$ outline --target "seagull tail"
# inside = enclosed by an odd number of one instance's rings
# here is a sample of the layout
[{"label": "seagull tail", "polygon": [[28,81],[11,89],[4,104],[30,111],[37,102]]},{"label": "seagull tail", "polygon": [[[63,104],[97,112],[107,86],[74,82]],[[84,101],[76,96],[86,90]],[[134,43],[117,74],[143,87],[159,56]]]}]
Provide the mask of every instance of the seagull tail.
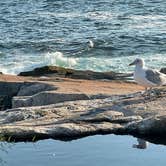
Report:
[{"label": "seagull tail", "polygon": [[162,86],[166,86],[166,82],[164,82]]}]

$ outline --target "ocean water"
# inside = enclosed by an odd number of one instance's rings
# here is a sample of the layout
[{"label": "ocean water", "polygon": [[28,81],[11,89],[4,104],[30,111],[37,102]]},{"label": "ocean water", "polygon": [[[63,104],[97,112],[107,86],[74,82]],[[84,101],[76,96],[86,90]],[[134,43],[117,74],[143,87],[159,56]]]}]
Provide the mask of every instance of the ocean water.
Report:
[{"label": "ocean water", "polygon": [[65,142],[53,140],[47,140],[41,141],[34,143],[0,143],[0,165],[5,166],[22,166],[20,165],[29,166],[51,166],[55,165],[60,166],[86,166],[84,165],[107,166],[109,165],[114,166],[141,166],[148,166],[146,165],[155,166],[164,166],[166,161],[165,155],[166,151],[166,147],[162,145],[157,145],[149,143],[146,149],[141,149],[133,148],[133,144],[137,144],[137,139],[130,136],[124,136],[107,135],[103,136],[99,136],[87,137],[82,139],[76,140],[69,142]]},{"label": "ocean water", "polygon": [[[89,69],[97,71],[111,71],[109,70],[127,72],[133,69],[128,67],[128,64],[137,57],[143,57],[150,67],[154,67],[159,69],[166,66],[166,0],[92,0],[8,0],[0,0],[0,71],[12,74],[17,74],[21,71],[29,70],[44,65],[55,65],[85,70]],[[89,48],[89,40],[94,46]]]}]

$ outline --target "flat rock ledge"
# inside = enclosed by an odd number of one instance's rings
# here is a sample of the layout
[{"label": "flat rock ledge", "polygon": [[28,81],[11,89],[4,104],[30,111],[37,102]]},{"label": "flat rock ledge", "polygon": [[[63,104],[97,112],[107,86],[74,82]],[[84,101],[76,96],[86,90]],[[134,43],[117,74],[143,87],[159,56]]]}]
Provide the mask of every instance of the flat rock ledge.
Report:
[{"label": "flat rock ledge", "polygon": [[0,136],[1,140],[10,141],[35,141],[49,138],[62,140],[66,141],[76,139],[87,136],[99,134],[128,134],[144,138],[156,143],[161,143],[165,144],[166,132],[166,91],[165,87],[161,88],[155,89],[151,96],[144,96],[140,93],[132,93],[124,95],[114,95],[107,97],[99,99],[84,99],[71,101],[61,102],[54,104],[47,105],[43,106],[34,106],[20,107],[6,110],[0,112]]},{"label": "flat rock ledge", "polygon": [[[52,66],[45,66],[32,71],[20,73],[19,76],[14,76],[2,74],[0,76],[0,140],[3,141],[15,142],[22,141],[35,141],[49,138],[67,141],[97,134],[111,134],[132,135],[155,143],[166,144],[166,87],[161,87],[153,90],[150,96],[147,94],[142,95],[141,92],[144,88],[131,81],[129,83],[128,78],[133,74],[126,74],[110,72],[103,73],[90,71],[82,71]],[[166,69],[162,69],[163,74]]]}]

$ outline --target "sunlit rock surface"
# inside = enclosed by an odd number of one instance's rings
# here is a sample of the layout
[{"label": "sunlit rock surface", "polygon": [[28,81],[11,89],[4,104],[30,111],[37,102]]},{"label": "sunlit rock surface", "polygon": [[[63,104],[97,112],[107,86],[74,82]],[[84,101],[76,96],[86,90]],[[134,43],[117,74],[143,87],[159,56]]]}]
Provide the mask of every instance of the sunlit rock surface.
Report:
[{"label": "sunlit rock surface", "polygon": [[58,77],[53,75],[38,77],[28,77],[18,76],[0,75],[0,104],[1,108],[0,117],[0,136],[1,140],[12,141],[33,141],[50,138],[64,140],[71,140],[86,136],[98,134],[129,134],[140,137],[152,138],[156,137],[162,139],[166,137],[166,87],[161,87],[153,90],[150,96],[148,95],[142,95],[143,88],[132,82],[120,81],[108,81],[73,79]]}]

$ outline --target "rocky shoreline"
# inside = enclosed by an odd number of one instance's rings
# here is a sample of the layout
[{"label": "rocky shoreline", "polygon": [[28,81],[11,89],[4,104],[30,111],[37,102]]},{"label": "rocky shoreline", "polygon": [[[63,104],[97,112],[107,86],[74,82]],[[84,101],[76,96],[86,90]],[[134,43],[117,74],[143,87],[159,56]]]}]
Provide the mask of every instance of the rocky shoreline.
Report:
[{"label": "rocky shoreline", "polygon": [[142,87],[128,80],[132,74],[126,74],[110,72],[100,73],[101,72],[83,71],[79,71],[71,69],[66,69],[57,67],[45,66],[47,67],[38,68],[32,71],[20,73],[19,76],[0,75],[0,139],[3,141],[35,141],[49,138],[63,140],[70,140],[92,135],[101,134],[128,134],[143,138],[156,143],[166,144],[165,140],[166,134],[166,87],[155,88],[151,98],[141,95]]}]

